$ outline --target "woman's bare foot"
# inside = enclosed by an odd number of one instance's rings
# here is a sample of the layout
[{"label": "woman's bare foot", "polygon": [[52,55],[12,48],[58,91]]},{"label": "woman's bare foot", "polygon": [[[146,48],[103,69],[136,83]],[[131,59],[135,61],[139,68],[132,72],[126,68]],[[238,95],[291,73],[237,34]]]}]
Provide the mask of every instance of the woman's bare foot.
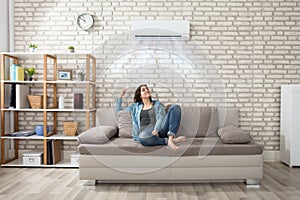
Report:
[{"label": "woman's bare foot", "polygon": [[179,147],[175,145],[173,141],[169,139],[168,142],[168,146],[174,150],[175,151],[179,150]]},{"label": "woman's bare foot", "polygon": [[187,139],[187,137],[185,136],[180,136],[178,137],[173,139],[173,142],[176,144],[181,142],[185,142]]}]

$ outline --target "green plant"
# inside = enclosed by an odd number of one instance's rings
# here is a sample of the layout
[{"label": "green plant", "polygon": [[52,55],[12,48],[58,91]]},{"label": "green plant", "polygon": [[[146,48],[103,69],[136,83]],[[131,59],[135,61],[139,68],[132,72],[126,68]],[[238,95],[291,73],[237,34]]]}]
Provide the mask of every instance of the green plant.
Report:
[{"label": "green plant", "polygon": [[77,70],[76,73],[77,75],[81,75],[82,76],[86,74],[81,70]]},{"label": "green plant", "polygon": [[38,48],[38,45],[34,43],[29,43],[28,47],[31,48]]},{"label": "green plant", "polygon": [[74,47],[73,46],[69,46],[68,49],[70,50],[74,50]]},{"label": "green plant", "polygon": [[30,68],[25,68],[25,70],[26,74],[30,77],[34,75],[32,74],[35,74],[36,71],[34,67],[28,67]]}]

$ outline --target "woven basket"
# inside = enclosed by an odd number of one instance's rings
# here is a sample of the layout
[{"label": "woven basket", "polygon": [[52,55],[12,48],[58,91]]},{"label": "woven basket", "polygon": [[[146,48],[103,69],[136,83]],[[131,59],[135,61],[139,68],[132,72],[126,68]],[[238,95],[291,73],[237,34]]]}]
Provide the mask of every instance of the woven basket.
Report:
[{"label": "woven basket", "polygon": [[64,135],[69,136],[73,136],[77,135],[77,130],[79,126],[79,124],[80,122],[69,121],[65,121],[64,123],[63,121]]},{"label": "woven basket", "polygon": [[31,108],[35,109],[39,109],[43,108],[43,96],[39,96],[29,95],[27,97],[30,103]]}]

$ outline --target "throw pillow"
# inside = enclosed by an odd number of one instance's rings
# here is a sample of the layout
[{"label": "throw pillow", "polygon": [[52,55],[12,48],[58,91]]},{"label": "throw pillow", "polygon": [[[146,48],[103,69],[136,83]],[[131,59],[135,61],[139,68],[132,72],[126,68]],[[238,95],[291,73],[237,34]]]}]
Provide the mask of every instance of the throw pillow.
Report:
[{"label": "throw pillow", "polygon": [[227,126],[222,128],[221,127],[218,131],[218,134],[223,142],[226,143],[236,144],[247,143],[251,141],[251,137],[249,133],[249,132],[244,131],[239,128],[235,126]]},{"label": "throw pillow", "polygon": [[197,137],[217,137],[218,123],[218,116],[217,109],[214,107],[200,107],[200,114],[199,125],[197,133]]},{"label": "throw pillow", "polygon": [[182,106],[181,109],[182,113],[181,114],[181,121],[178,133],[178,136],[181,135],[185,136],[189,138],[202,137],[218,137],[217,133],[218,127],[218,112],[216,108],[214,107],[194,107]]},{"label": "throw pillow", "polygon": [[234,126],[238,127],[238,109],[236,108],[223,108],[219,107],[218,110],[218,128],[221,128],[227,126]]},{"label": "throw pillow", "polygon": [[132,122],[131,115],[130,111],[126,110],[122,110],[118,112],[118,119],[119,137],[122,138],[132,138]]},{"label": "throw pillow", "polygon": [[98,108],[96,114],[96,118],[97,126],[112,126],[117,127],[115,111],[113,108],[109,108],[110,107],[106,108]]},{"label": "throw pillow", "polygon": [[199,122],[199,107],[195,107],[183,106],[181,108],[181,120],[177,136],[185,136],[189,138],[195,138],[197,133]]},{"label": "throw pillow", "polygon": [[98,126],[89,129],[79,135],[78,138],[79,143],[84,144],[103,144],[105,143],[117,133],[117,128],[112,126]]}]

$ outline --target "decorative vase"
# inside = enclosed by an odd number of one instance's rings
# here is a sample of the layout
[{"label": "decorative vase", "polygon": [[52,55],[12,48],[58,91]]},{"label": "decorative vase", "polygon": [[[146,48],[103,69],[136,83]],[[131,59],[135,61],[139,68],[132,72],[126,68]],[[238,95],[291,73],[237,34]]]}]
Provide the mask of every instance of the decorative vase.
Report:
[{"label": "decorative vase", "polygon": [[32,81],[33,80],[32,76],[28,76],[28,81]]},{"label": "decorative vase", "polygon": [[36,53],[37,52],[37,48],[31,48],[30,46],[29,51],[31,53]]},{"label": "decorative vase", "polygon": [[64,96],[61,94],[59,98],[59,109],[64,109]]},{"label": "decorative vase", "polygon": [[73,108],[76,109],[83,109],[83,93],[74,93]]},{"label": "decorative vase", "polygon": [[[39,136],[43,136],[44,130],[44,125],[36,125],[35,128],[35,133]],[[47,133],[49,133],[51,128],[48,124],[46,127],[47,129]]]}]

